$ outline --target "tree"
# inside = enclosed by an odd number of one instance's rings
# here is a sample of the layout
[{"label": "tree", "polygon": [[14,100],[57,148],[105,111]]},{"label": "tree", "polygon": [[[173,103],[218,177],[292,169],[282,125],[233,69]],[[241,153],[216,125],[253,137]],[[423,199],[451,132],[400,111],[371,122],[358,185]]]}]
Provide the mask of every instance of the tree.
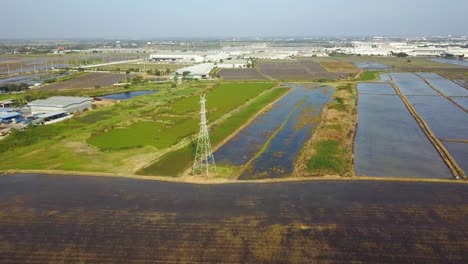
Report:
[{"label": "tree", "polygon": [[165,72],[165,75],[169,75],[171,71],[168,67]]},{"label": "tree", "polygon": [[161,75],[161,71],[157,69],[154,71],[154,75],[159,76]]},{"label": "tree", "polygon": [[177,86],[177,85],[174,81],[171,85],[171,88],[176,88]]}]

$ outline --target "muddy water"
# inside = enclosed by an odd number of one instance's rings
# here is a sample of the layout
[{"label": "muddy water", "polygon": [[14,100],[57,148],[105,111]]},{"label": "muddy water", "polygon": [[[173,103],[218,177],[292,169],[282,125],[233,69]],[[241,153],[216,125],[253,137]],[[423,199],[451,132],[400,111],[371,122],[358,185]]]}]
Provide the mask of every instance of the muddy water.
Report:
[{"label": "muddy water", "polygon": [[[265,151],[258,158],[253,161],[240,177],[242,179],[275,178],[290,175],[293,171],[294,167],[294,163],[300,150],[320,121],[320,116],[323,106],[328,102],[333,91],[332,87],[322,87],[311,90],[312,89],[297,85],[292,85],[298,102],[285,125],[271,141]],[[292,107],[286,105],[283,107]]]},{"label": "muddy water", "polygon": [[[262,154],[251,165],[250,170],[242,175],[243,178],[249,178],[249,175],[254,175],[269,172],[272,178],[291,173],[294,160],[299,150],[317,123],[317,119],[325,102],[329,100],[333,89],[326,87],[314,88],[310,88],[300,85],[287,85],[293,89],[277,102],[273,105],[272,109],[260,115],[234,137],[214,153],[215,158],[217,163],[223,165],[233,165],[238,166],[247,164],[263,147],[267,147]],[[265,145],[269,139],[276,132],[278,133]]]},{"label": "muddy water", "polygon": [[360,94],[358,104],[359,121],[354,149],[355,155],[355,169],[357,175],[383,176],[404,177],[435,178],[451,178],[451,173],[433,146],[422,131],[401,100],[397,95],[382,95]]},{"label": "muddy water", "polygon": [[441,92],[446,96],[468,96],[468,89],[465,88],[447,79],[428,79],[427,81],[435,88]]},{"label": "muddy water", "polygon": [[117,263],[357,263],[467,263],[466,246],[468,209],[466,205],[468,186],[464,184],[352,181],[327,181],[255,184],[196,185],[106,177],[27,175],[0,176],[0,230],[1,238],[0,263],[83,263],[92,264]]},{"label": "muddy water", "polygon": [[442,96],[406,96],[409,101],[439,139],[468,139],[468,114],[453,104]]}]

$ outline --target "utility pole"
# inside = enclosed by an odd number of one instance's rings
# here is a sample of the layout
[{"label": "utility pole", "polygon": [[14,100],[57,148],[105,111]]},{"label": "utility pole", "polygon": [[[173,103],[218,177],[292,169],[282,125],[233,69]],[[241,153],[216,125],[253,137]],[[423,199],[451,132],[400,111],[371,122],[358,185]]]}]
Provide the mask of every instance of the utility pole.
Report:
[{"label": "utility pole", "polygon": [[200,96],[200,100],[201,107],[200,116],[201,119],[200,124],[200,128],[197,145],[195,158],[192,169],[193,174],[202,174],[208,176],[211,174],[216,174],[216,167],[214,158],[209,137],[206,115],[206,102],[205,95]]}]

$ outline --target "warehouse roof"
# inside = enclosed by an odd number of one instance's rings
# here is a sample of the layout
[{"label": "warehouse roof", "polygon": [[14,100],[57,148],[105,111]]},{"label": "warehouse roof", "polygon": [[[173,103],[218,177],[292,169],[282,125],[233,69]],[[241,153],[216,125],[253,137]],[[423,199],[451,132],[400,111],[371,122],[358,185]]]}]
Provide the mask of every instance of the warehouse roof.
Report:
[{"label": "warehouse roof", "polygon": [[178,71],[177,69],[177,73],[182,74],[185,72],[189,72],[194,75],[208,75],[213,68],[215,67],[213,63],[204,63],[196,65],[195,65],[179,69]]},{"label": "warehouse roof", "polygon": [[6,108],[0,107],[0,112],[11,112],[15,110],[12,108]]},{"label": "warehouse roof", "polygon": [[16,117],[16,116],[20,116],[21,114],[17,112],[8,112],[6,113],[0,113],[0,119],[6,119]]},{"label": "warehouse roof", "polygon": [[87,101],[92,101],[93,99],[89,97],[83,97],[61,96],[55,96],[47,99],[40,100],[36,100],[29,103],[27,104],[30,106],[35,106],[56,107],[66,107],[75,104],[80,104]]}]

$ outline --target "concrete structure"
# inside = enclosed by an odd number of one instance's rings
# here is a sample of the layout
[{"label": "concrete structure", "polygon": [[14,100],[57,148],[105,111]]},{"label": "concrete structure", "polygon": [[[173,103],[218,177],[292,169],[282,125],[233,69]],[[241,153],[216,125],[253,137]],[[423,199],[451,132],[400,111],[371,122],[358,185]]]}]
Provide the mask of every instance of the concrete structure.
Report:
[{"label": "concrete structure", "polygon": [[202,63],[204,64],[200,64],[179,69],[176,72],[180,75],[185,75],[183,74],[187,72],[190,73],[186,76],[189,78],[199,79],[202,78],[208,78],[210,71],[216,66],[212,63]]},{"label": "concrete structure", "polygon": [[31,107],[32,114],[39,114],[55,112],[64,112],[71,113],[81,111],[92,108],[92,103],[93,99],[88,97],[82,97],[60,96],[56,96],[43,100],[36,100],[27,104]]}]

